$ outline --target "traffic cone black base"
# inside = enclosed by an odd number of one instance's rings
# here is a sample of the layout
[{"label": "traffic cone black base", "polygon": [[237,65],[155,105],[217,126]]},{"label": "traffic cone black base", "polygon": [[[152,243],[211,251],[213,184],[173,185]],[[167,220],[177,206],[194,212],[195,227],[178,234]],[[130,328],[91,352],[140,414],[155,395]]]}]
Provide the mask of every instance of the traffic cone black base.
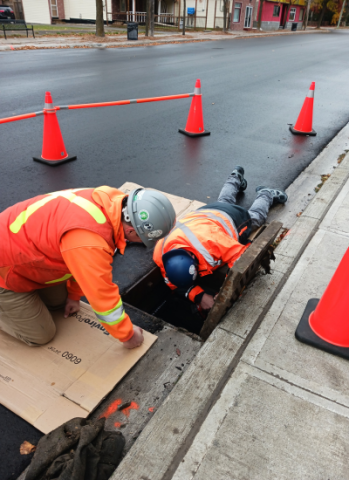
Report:
[{"label": "traffic cone black base", "polygon": [[50,160],[46,160],[41,157],[41,155],[35,157],[33,157],[33,160],[38,162],[46,164],[51,166],[55,166],[60,165],[67,162],[78,159],[77,158],[77,156],[68,156],[68,157],[61,160],[56,160],[54,161]]},{"label": "traffic cone black base", "polygon": [[195,137],[206,136],[210,135],[211,132],[207,131],[205,131],[198,133],[192,133],[188,132],[183,129],[182,129],[177,130],[181,133],[190,137]]},{"label": "traffic cone black base", "polygon": [[339,356],[345,359],[349,360],[349,348],[340,347],[329,343],[318,337],[315,333],[311,328],[309,324],[309,318],[310,314],[314,311],[316,307],[320,300],[314,298],[309,300],[307,304],[301,319],[299,323],[295,333],[295,337],[301,342],[309,345],[313,347],[334,355]]},{"label": "traffic cone black base", "polygon": [[302,132],[294,129],[293,125],[289,127],[289,129],[292,133],[296,135],[311,136],[316,136],[317,134],[318,133],[313,130],[310,132]]}]

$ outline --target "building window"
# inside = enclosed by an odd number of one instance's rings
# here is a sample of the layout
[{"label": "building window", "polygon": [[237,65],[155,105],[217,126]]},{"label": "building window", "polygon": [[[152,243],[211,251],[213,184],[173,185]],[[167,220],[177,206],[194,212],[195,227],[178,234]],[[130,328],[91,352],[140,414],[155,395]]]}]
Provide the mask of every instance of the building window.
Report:
[{"label": "building window", "polygon": [[126,12],[126,0],[121,0],[120,3],[120,11],[122,12]]},{"label": "building window", "polygon": [[251,6],[247,6],[246,8],[245,17],[244,28],[250,28],[251,26],[252,12],[252,8]]},{"label": "building window", "polygon": [[294,21],[295,19],[296,12],[296,8],[291,8],[289,17],[289,21]]},{"label": "building window", "polygon": [[275,4],[273,11],[273,17],[279,17],[280,13],[280,6],[276,5]]},{"label": "building window", "polygon": [[234,8],[234,12],[233,21],[234,23],[238,23],[240,22],[241,10],[242,4],[240,3],[235,3]]},{"label": "building window", "polygon": [[304,15],[304,9],[301,9],[299,15],[299,21],[303,21]]},{"label": "building window", "polygon": [[57,4],[57,0],[50,0],[51,6],[51,16],[54,18],[58,18],[58,11]]}]

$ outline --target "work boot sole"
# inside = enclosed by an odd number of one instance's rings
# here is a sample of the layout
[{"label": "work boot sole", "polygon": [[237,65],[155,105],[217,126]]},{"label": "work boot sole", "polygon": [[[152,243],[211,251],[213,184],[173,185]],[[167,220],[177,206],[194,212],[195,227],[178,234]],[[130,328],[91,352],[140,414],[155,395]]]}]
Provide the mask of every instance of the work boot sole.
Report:
[{"label": "work boot sole", "polygon": [[263,190],[269,191],[272,194],[273,198],[273,204],[283,204],[287,202],[288,198],[287,194],[285,192],[278,189],[270,188],[263,186],[259,186],[255,188],[257,193]]}]

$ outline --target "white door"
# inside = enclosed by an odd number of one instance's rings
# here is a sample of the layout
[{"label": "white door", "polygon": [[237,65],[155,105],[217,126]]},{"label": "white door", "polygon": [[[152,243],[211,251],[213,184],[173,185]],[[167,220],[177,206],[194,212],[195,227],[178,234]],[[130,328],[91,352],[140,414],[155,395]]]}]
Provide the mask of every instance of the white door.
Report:
[{"label": "white door", "polygon": [[250,28],[251,26],[252,12],[253,8],[251,6],[247,6],[246,8],[245,17],[244,28]]}]

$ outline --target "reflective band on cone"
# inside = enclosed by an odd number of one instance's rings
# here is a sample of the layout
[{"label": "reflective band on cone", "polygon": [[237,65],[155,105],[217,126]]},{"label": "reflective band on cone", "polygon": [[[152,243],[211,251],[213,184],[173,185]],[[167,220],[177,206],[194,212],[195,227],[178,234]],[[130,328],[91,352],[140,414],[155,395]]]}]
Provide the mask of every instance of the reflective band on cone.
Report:
[{"label": "reflective band on cone", "polygon": [[313,115],[314,94],[315,88],[315,82],[312,82],[307,96],[303,104],[302,108],[295,125],[289,127],[292,133],[298,135],[306,135],[315,136],[316,132],[312,129]]},{"label": "reflective band on cone", "polygon": [[55,108],[54,108],[50,92],[46,92],[45,98],[44,117],[43,142],[42,152],[41,156],[33,157],[33,159],[39,162],[55,166],[78,158],[75,156],[69,156],[66,150],[57,117]]}]

